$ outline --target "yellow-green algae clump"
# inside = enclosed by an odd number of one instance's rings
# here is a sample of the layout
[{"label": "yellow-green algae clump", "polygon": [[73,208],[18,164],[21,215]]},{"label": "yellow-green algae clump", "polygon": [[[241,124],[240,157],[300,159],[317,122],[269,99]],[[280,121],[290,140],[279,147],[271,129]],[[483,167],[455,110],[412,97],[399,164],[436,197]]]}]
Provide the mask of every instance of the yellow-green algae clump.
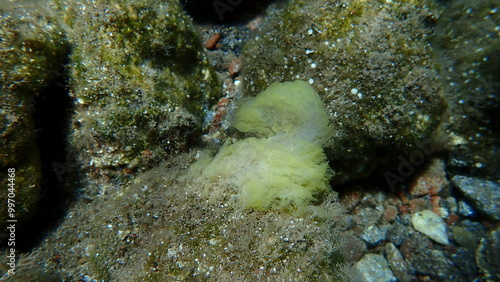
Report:
[{"label": "yellow-green algae clump", "polygon": [[[218,182],[237,191],[237,198],[245,208],[297,211],[319,200],[319,196],[328,191],[328,182],[331,172],[323,152],[322,147],[331,135],[328,116],[318,95],[310,85],[303,81],[275,83],[255,98],[246,102],[237,110],[233,126],[251,137],[231,143],[227,141],[214,158],[203,157],[191,168],[195,171],[199,171],[201,180],[210,183]],[[207,188],[209,195],[217,194],[213,189]]]}]

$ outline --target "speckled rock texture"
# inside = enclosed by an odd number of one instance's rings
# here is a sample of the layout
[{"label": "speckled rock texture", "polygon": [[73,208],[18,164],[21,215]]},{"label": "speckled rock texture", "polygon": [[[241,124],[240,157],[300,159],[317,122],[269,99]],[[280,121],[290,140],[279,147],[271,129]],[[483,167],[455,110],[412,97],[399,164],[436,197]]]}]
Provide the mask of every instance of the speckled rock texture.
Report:
[{"label": "speckled rock texture", "polygon": [[439,56],[442,65],[441,74],[443,78],[444,96],[450,106],[446,124],[447,133],[450,137],[450,156],[448,160],[449,171],[455,174],[467,175],[492,180],[498,180],[498,171],[500,171],[500,137],[500,118],[498,114],[500,106],[500,12],[498,1],[494,0],[476,1],[454,0],[446,2],[445,10],[437,22],[436,31],[432,46]]},{"label": "speckled rock texture", "polygon": [[452,180],[455,185],[471,203],[475,207],[482,212],[496,220],[500,220],[500,211],[499,207],[500,199],[500,184],[496,182],[464,176],[455,175]]},{"label": "speckled rock texture", "polygon": [[375,171],[381,171],[397,166],[399,155],[406,156],[422,142],[431,139],[445,108],[445,103],[441,96],[440,80],[429,40],[433,33],[432,26],[439,14],[439,10],[433,1],[421,0],[404,3],[389,1],[340,1],[334,0],[302,1],[296,0],[279,10],[272,12],[253,41],[247,44],[243,53],[244,69],[244,90],[246,95],[256,95],[273,82],[301,79],[309,82],[321,96],[327,107],[331,121],[336,133],[327,149],[332,168],[336,171],[334,182],[340,182],[365,176]]},{"label": "speckled rock texture", "polygon": [[198,35],[195,31],[191,21],[181,9],[177,1],[160,2],[154,1],[143,1],[139,2],[100,0],[96,1],[54,1],[54,7],[64,21],[72,48],[71,63],[71,94],[77,105],[70,139],[72,151],[79,152],[79,162],[97,174],[117,176],[150,167],[169,154],[185,150],[195,141],[200,132],[204,110],[210,107],[219,92],[219,81],[210,66]]}]

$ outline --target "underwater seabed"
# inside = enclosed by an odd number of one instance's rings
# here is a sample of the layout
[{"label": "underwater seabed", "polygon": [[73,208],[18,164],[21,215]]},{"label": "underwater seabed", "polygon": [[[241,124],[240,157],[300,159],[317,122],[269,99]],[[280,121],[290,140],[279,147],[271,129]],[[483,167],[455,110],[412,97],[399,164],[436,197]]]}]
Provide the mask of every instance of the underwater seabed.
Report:
[{"label": "underwater seabed", "polygon": [[48,0],[44,2],[0,0],[0,150],[4,188],[0,192],[0,224],[8,231],[0,234],[4,255],[0,261],[1,279],[9,281],[372,281],[494,281],[499,275],[500,168],[498,111],[500,86],[500,14],[498,1],[434,0],[389,1],[369,0],[208,1]]}]

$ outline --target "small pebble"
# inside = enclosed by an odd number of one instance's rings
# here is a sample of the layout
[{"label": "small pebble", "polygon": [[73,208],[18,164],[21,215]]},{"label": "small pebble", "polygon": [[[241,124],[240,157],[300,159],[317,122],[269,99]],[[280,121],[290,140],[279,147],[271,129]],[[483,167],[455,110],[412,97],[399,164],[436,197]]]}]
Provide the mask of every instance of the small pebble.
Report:
[{"label": "small pebble", "polygon": [[415,229],[420,232],[427,236],[433,240],[444,245],[448,245],[449,242],[446,230],[446,226],[442,219],[437,215],[433,212],[429,210],[425,210],[423,211],[412,215],[412,224]]},{"label": "small pebble", "polygon": [[205,47],[210,50],[215,49],[216,46],[221,37],[219,33],[217,33],[210,37],[206,42]]}]

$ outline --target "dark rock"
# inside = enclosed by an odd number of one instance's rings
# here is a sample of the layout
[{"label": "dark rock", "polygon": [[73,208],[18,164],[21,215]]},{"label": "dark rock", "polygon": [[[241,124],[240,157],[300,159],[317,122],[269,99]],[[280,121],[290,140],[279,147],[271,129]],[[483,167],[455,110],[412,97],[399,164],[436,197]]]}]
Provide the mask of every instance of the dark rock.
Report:
[{"label": "dark rock", "polygon": [[472,250],[476,248],[478,244],[478,237],[472,232],[463,227],[459,226],[455,226],[451,229],[452,231],[453,237],[457,243],[465,248]]},{"label": "dark rock", "polygon": [[345,260],[351,262],[355,262],[360,260],[367,252],[367,248],[366,243],[362,240],[356,237],[351,234],[352,235],[346,235],[344,236],[345,242],[341,247],[342,252]]},{"label": "dark rock", "polygon": [[202,23],[209,22],[219,23],[228,22],[244,22],[256,16],[257,14],[262,13],[265,8],[271,1],[267,0],[241,1],[211,0],[181,0],[180,2],[186,11],[193,19]]},{"label": "dark rock", "polygon": [[385,245],[385,251],[386,257],[394,274],[398,280],[403,281],[409,281],[416,277],[412,274],[414,274],[414,269],[409,263],[405,261],[402,255],[395,245],[390,242]]},{"label": "dark rock", "polygon": [[472,232],[477,236],[480,238],[486,237],[487,236],[487,232],[485,226],[479,222],[473,221],[466,219],[461,222],[461,225],[465,227],[468,230]]},{"label": "dark rock", "polygon": [[424,275],[428,275],[436,279],[444,279],[449,278],[451,270],[453,263],[449,259],[445,257],[442,251],[429,249],[426,249],[421,252],[417,253],[410,261],[415,268],[416,272]]},{"label": "dark rock", "polygon": [[453,254],[452,259],[453,263],[460,269],[461,278],[463,278],[459,280],[470,281],[474,281],[474,279],[478,278],[479,272],[478,274],[478,269],[475,263],[474,252],[468,249],[463,248],[459,248],[455,254]]},{"label": "dark rock", "polygon": [[487,0],[477,1],[458,0],[447,1],[445,10],[439,17],[435,29],[436,35],[433,39],[434,50],[442,60],[440,65],[444,89],[443,96],[448,102],[448,121],[446,132],[450,132],[451,146],[447,166],[447,170],[453,174],[464,174],[496,180],[500,171],[499,128],[500,84],[500,73],[498,69],[500,58],[500,44],[498,44],[498,36],[489,36],[497,33],[500,20],[500,14],[497,10],[499,0]]},{"label": "dark rock", "polygon": [[413,232],[410,236],[405,239],[399,249],[401,253],[407,261],[411,262],[412,259],[422,250],[427,250],[433,246],[431,239],[424,235],[418,232]]},{"label": "dark rock", "polygon": [[498,204],[500,201],[500,184],[493,181],[485,180],[477,178],[457,175],[452,178],[452,180],[455,185],[460,191],[464,193],[466,197],[470,199],[473,203],[470,203],[481,211],[497,220],[500,220],[500,209],[498,208]]},{"label": "dark rock", "polygon": [[392,225],[392,226],[388,231],[386,235],[386,239],[391,242],[397,246],[400,246],[403,242],[410,234],[412,229],[409,227],[402,224],[399,221]]},{"label": "dark rock", "polygon": [[499,261],[500,253],[500,228],[498,228],[490,232],[487,237],[482,239],[479,246],[476,251],[476,259],[477,265],[485,274],[486,278],[491,279],[498,279],[500,276],[500,259]]},{"label": "dark rock", "polygon": [[[48,86],[62,75],[66,57],[69,50],[65,35],[55,19],[37,6],[27,4],[17,5],[3,1],[0,5],[0,138],[0,166],[2,170],[0,181],[3,185],[0,191],[0,201],[2,205],[0,212],[0,237],[6,236],[7,219],[17,219],[17,230],[37,213],[37,209],[42,195],[49,192],[41,186],[44,180],[41,150],[46,152],[48,148],[39,148],[40,137],[43,133],[40,129],[41,122],[36,113],[47,111],[48,106],[37,108],[37,101],[54,98],[54,91],[48,91]],[[15,199],[15,215],[7,211],[7,202]],[[55,140],[51,140],[51,146],[55,146]]]}]

